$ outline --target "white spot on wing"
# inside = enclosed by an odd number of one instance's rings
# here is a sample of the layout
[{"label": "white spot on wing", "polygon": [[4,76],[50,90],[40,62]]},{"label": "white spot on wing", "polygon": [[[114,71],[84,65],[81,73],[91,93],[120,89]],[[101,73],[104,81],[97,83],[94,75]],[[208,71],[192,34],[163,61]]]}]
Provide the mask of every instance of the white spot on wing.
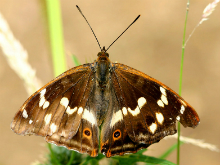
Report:
[{"label": "white spot on wing", "polygon": [[157,103],[160,107],[164,107],[164,103],[160,100],[158,100]]},{"label": "white spot on wing", "polygon": [[162,124],[164,120],[164,118],[162,114],[163,113],[156,113],[156,118],[159,123]]},{"label": "white spot on wing", "polygon": [[185,106],[183,105],[181,105],[180,113],[183,114],[185,110]]},{"label": "white spot on wing", "polygon": [[140,110],[138,106],[137,106],[135,110],[131,110],[129,107],[128,110],[133,116],[137,116],[140,112]]},{"label": "white spot on wing", "polygon": [[40,98],[44,96],[46,92],[46,88],[44,88],[40,93]]},{"label": "white spot on wing", "polygon": [[29,120],[29,124],[32,124],[33,122],[33,120]]},{"label": "white spot on wing", "polygon": [[67,97],[63,97],[60,102],[60,104],[64,106],[66,108],[67,107],[69,103],[69,99]]},{"label": "white spot on wing", "polygon": [[137,116],[140,112],[140,110],[146,103],[146,99],[144,97],[140,97],[137,102],[138,102],[138,106],[134,109],[136,110],[131,110],[129,107],[128,110],[133,116]]},{"label": "white spot on wing", "polygon": [[161,93],[166,96],[166,92],[165,87],[164,89],[161,85],[160,89]]},{"label": "white spot on wing", "polygon": [[91,123],[92,125],[96,124],[96,120],[92,112],[91,112],[86,109],[85,108],[82,116],[83,120],[84,119]]},{"label": "white spot on wing", "polygon": [[78,114],[82,114],[83,110],[83,108],[81,107],[79,107],[78,112]]},{"label": "white spot on wing", "polygon": [[57,127],[53,122],[50,127],[50,128],[53,134],[55,131],[56,133]]},{"label": "white spot on wing", "polygon": [[164,103],[166,105],[168,105],[168,103],[166,89],[161,86],[160,85],[161,96],[161,100],[158,100],[157,103],[160,107],[164,107]]},{"label": "white spot on wing", "polygon": [[126,115],[127,115],[127,109],[128,108],[124,107],[122,109],[123,114]]},{"label": "white spot on wing", "polygon": [[73,114],[77,109],[77,107],[76,107],[72,109],[70,109],[69,105],[66,110],[66,113],[69,115]]},{"label": "white spot on wing", "polygon": [[40,93],[40,98],[39,107],[42,107],[44,103],[46,100],[45,101],[45,96],[44,96],[46,92],[46,88],[44,88]]},{"label": "white spot on wing", "polygon": [[39,103],[39,107],[42,107],[45,101],[46,101],[44,96],[42,96]]},{"label": "white spot on wing", "polygon": [[150,130],[152,134],[154,134],[157,128],[157,125],[154,123],[152,123],[149,127]]},{"label": "white spot on wing", "polygon": [[146,99],[144,97],[140,97],[138,100],[138,105],[140,109],[146,104]]},{"label": "white spot on wing", "polygon": [[44,119],[45,123],[45,124],[49,124],[52,116],[52,114],[47,114]]},{"label": "white spot on wing", "polygon": [[24,118],[28,118],[28,115],[26,110],[24,108],[22,115]]},{"label": "white spot on wing", "polygon": [[176,119],[178,122],[180,120],[180,116],[177,116]]},{"label": "white spot on wing", "polygon": [[161,96],[161,100],[162,100],[164,104],[168,105],[168,101],[166,96],[162,94]]},{"label": "white spot on wing", "polygon": [[118,122],[124,119],[123,118],[122,112],[123,111],[119,110],[115,113],[113,113],[113,116],[111,122],[110,127],[112,127]]},{"label": "white spot on wing", "polygon": [[49,101],[46,101],[43,106],[43,109],[49,108],[47,107],[50,105]]}]

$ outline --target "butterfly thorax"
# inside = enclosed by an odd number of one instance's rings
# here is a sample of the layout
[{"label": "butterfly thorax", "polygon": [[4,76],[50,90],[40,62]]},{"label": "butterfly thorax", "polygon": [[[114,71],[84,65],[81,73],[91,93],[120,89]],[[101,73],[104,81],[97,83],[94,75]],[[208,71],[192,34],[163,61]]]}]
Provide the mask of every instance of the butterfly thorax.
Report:
[{"label": "butterfly thorax", "polygon": [[96,69],[96,75],[99,87],[102,89],[100,90],[105,90],[106,86],[109,81],[109,79],[110,73],[109,75],[110,67],[110,63],[111,63],[108,57],[109,57],[109,55],[106,51],[105,53],[105,47],[103,47],[102,51],[98,53],[98,56],[96,68],[95,71]]},{"label": "butterfly thorax", "polygon": [[104,47],[101,52],[98,53],[98,57],[95,63],[94,67],[96,80],[95,87],[93,92],[95,93],[94,98],[94,100],[96,112],[98,123],[99,126],[105,118],[109,105],[110,90],[110,85],[111,67],[111,63],[108,57],[109,57],[109,55],[106,51]]}]

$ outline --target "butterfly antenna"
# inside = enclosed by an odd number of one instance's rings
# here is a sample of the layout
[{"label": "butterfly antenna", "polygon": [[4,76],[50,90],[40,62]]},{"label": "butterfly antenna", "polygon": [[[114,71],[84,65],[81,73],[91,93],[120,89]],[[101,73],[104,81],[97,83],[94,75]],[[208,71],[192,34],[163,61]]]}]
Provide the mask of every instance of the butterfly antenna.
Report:
[{"label": "butterfly antenna", "polygon": [[105,50],[107,51],[113,44],[114,43],[126,32],[124,31],[127,31],[132,24],[133,24],[139,19],[140,15],[138,15],[136,19],[122,32],[121,35],[118,36],[116,40],[115,38],[115,41]]},{"label": "butterfly antenna", "polygon": [[102,50],[99,42],[92,28],[84,15],[79,7],[76,5],[77,8],[86,21],[90,28],[93,33],[94,36],[101,50]]}]

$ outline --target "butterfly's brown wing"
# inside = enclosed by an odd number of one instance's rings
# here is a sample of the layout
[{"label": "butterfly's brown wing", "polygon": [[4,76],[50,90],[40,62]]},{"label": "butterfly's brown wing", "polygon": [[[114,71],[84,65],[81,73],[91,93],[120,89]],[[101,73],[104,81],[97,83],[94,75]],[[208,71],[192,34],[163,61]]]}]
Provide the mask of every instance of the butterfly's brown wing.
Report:
[{"label": "butterfly's brown wing", "polygon": [[[82,153],[87,153],[93,156],[97,156],[98,152],[98,129],[96,115],[91,112],[92,106],[89,98],[93,91],[94,84],[94,73],[91,68],[91,64],[84,64],[84,65],[73,68],[60,75],[33,94],[23,105],[16,114],[11,124],[11,128],[16,134],[27,135],[33,134],[45,137],[46,141],[78,151]],[[88,114],[90,115],[90,119],[88,119]]]},{"label": "butterfly's brown wing", "polygon": [[112,96],[110,102],[115,104],[110,107],[109,114],[104,122],[101,133],[101,152],[105,154],[108,157],[129,152],[135,153],[139,149],[148,147],[151,144],[159,141],[167,135],[171,135],[176,133],[176,119],[185,127],[196,127],[199,123],[199,118],[195,110],[175,92],[165,85],[143,73],[125,65],[117,63],[113,63],[112,76],[111,74]]},{"label": "butterfly's brown wing", "polygon": [[[147,148],[150,144],[143,144],[132,141],[128,134],[129,133],[125,126],[126,122],[124,119],[122,111],[122,106],[119,100],[121,96],[117,95],[116,91],[118,86],[116,83],[111,89],[111,94],[112,92],[109,102],[110,102],[106,116],[101,129],[100,143],[101,149],[101,153],[105,154],[107,158],[116,155],[122,155],[125,153],[134,153],[138,150],[143,148]],[[137,128],[133,128],[137,130],[139,129]]]}]

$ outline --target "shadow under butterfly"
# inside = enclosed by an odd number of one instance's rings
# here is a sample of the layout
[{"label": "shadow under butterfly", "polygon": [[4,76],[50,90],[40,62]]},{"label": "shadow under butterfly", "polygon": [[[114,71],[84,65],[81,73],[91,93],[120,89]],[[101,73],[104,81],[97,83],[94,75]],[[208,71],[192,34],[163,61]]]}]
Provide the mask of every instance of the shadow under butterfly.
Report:
[{"label": "shadow under butterfly", "polygon": [[98,155],[99,145],[102,153],[109,157],[116,155],[122,155],[126,153],[135,153],[139,150],[147,147],[154,143],[158,142],[167,135],[172,135],[176,133],[176,121],[178,121],[185,127],[191,127],[195,128],[199,123],[200,119],[195,110],[181,97],[175,92],[164,84],[145,74],[137,70],[123,64],[117,63],[112,63],[109,59],[108,48],[141,16],[139,15],[117,39],[106,49],[101,47],[91,27],[85,17],[77,5],[78,9],[90,27],[98,43],[101,50],[96,61],[72,68],[48,83],[28,98],[16,114],[11,124],[11,128],[15,133],[23,135],[29,135],[33,134],[43,136],[47,142],[53,143],[81,153],[87,153],[94,158]]}]

